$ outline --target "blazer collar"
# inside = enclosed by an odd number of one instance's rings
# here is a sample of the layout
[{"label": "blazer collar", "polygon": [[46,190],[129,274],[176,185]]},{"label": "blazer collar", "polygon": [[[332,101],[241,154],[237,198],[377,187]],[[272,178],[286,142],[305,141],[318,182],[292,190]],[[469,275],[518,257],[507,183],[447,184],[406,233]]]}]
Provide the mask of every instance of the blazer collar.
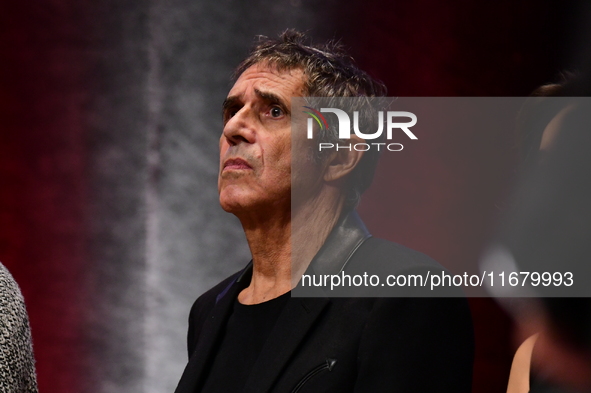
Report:
[{"label": "blazer collar", "polygon": [[344,270],[347,264],[355,252],[371,235],[355,210],[343,215],[335,227],[328,236],[325,242],[311,262],[310,267],[317,274],[337,274]]},{"label": "blazer collar", "polygon": [[[344,270],[354,254],[357,250],[371,235],[355,211],[353,211],[342,216],[338,223],[328,236],[325,242],[311,262],[304,275],[311,276],[338,275]],[[322,286],[303,286],[301,280],[296,287],[292,290],[292,296],[305,298],[314,297],[329,297],[335,295]]]}]

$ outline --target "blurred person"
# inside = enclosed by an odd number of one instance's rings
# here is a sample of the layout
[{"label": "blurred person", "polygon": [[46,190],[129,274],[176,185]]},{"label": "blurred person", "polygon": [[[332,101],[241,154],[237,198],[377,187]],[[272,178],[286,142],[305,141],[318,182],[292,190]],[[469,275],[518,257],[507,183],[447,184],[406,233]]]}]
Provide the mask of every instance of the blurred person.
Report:
[{"label": "blurred person", "polygon": [[18,286],[9,272],[4,265],[0,264],[0,393],[37,393],[37,386],[31,337],[28,318],[25,307],[24,301]]},{"label": "blurred person", "polygon": [[[423,254],[371,236],[354,210],[360,196],[370,184],[377,161],[377,154],[345,149],[320,160],[292,148],[290,98],[306,96],[329,97],[373,97],[386,95],[385,87],[357,68],[350,57],[336,45],[309,46],[303,34],[287,30],[278,40],[262,39],[237,69],[237,79],[223,105],[224,128],[220,140],[220,168],[218,185],[221,207],[240,218],[252,255],[251,263],[201,296],[192,307],[189,320],[188,348],[189,360],[178,386],[176,393],[216,392],[471,392],[473,333],[466,298],[367,298],[291,297],[291,291],[298,283],[293,279],[292,260],[302,261],[293,265],[298,278],[303,271],[328,273],[370,271],[386,266],[390,273],[441,271],[441,266]],[[297,199],[292,198],[292,190],[298,187]],[[292,159],[302,166],[292,169]]]},{"label": "blurred person", "polygon": [[[559,84],[543,86],[525,106],[520,117],[522,148],[525,174],[515,193],[514,203],[504,219],[498,238],[482,261],[487,269],[522,272],[572,273],[573,283],[567,296],[559,287],[543,284],[499,291],[499,287],[492,291],[514,316],[517,324],[517,336],[520,341],[526,339],[516,354],[511,372],[508,393],[591,392],[591,301],[587,292],[589,275],[588,261],[591,256],[591,161],[587,150],[591,144],[591,102],[587,95],[589,85],[585,77],[580,76]],[[511,296],[524,297],[520,299],[502,299]]]}]

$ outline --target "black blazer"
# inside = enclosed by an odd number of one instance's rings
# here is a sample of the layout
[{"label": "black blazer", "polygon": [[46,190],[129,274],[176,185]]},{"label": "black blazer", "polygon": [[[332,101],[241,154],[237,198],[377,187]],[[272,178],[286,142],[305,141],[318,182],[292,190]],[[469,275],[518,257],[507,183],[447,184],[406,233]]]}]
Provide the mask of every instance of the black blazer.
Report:
[{"label": "black blazer", "polygon": [[[292,297],[287,303],[260,354],[243,392],[339,392],[434,392],[467,393],[471,391],[473,348],[473,335],[469,309],[465,298],[330,298],[326,297],[300,298]],[[250,264],[246,269],[228,278],[197,299],[190,312],[188,346],[190,358],[175,393],[197,393],[202,385],[212,362],[235,298],[249,284],[252,271]],[[420,269],[441,270],[440,266],[424,255],[396,244],[370,237],[356,215],[350,215],[331,234],[308,270],[326,272],[326,263],[319,265],[319,261],[331,256],[346,257],[332,267],[348,272],[371,271],[377,259],[381,269],[384,264],[394,266],[389,272],[396,274]],[[338,240],[337,252],[333,247]]]}]

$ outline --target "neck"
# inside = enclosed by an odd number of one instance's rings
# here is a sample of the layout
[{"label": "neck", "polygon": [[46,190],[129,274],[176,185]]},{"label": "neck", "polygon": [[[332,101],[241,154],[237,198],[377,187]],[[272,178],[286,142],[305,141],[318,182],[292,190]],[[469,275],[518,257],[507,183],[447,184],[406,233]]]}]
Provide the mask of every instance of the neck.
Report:
[{"label": "neck", "polygon": [[252,220],[240,218],[253,259],[253,273],[250,285],[239,294],[238,300],[244,304],[257,304],[277,297],[291,290],[297,283],[314,256],[324,243],[330,232],[338,220],[342,209],[342,200],[337,193],[328,191],[318,195],[315,199],[304,204],[290,212],[282,214],[275,214],[265,219]]}]

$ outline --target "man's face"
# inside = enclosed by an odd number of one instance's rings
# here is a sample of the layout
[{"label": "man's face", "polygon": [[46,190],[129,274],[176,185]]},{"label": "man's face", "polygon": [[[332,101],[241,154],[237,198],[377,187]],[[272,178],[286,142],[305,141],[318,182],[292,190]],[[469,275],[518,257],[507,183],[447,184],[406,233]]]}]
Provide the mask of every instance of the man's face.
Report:
[{"label": "man's face", "polygon": [[290,208],[291,184],[291,128],[290,97],[303,96],[304,78],[302,70],[280,71],[263,64],[257,64],[247,69],[238,79],[230,91],[223,107],[224,128],[220,141],[220,169],[218,181],[218,188],[221,206],[227,211],[236,214],[241,212],[268,211],[277,212],[282,210],[288,212]]}]

